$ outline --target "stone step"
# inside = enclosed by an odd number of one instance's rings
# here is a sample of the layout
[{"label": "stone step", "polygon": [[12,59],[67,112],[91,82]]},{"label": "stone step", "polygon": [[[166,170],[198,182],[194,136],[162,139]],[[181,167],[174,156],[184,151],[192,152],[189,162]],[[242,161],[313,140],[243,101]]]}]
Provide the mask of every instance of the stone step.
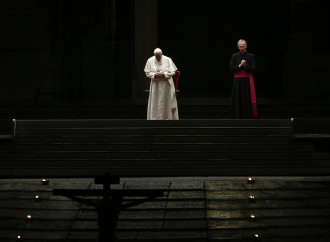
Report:
[{"label": "stone step", "polygon": [[293,129],[296,134],[330,134],[330,118],[295,118],[293,121]]},{"label": "stone step", "polygon": [[[144,202],[129,208],[121,209],[116,230],[116,235],[120,242],[125,241],[175,241],[179,242],[204,241],[252,241],[251,236],[258,231],[261,237],[261,241],[317,241],[327,241],[329,237],[328,232],[330,202],[329,183],[323,180],[315,182],[307,181],[308,177],[295,178],[265,177],[258,179],[254,185],[246,184],[245,178],[223,178],[217,181],[210,178],[204,178],[205,182],[201,178],[189,179],[166,179],[162,180],[152,179],[123,179],[121,184],[115,190],[134,191],[140,189],[158,189],[164,192],[164,196],[145,201],[145,197],[123,197],[123,204],[144,200]],[[95,207],[101,203],[100,197],[90,196],[80,198],[76,201],[72,201],[66,196],[53,196],[52,188],[77,188],[85,192],[101,192],[101,186],[91,185],[92,179],[52,179],[47,187],[40,184],[40,179],[16,180],[2,180],[0,188],[0,241],[13,241],[18,232],[28,241],[87,241],[95,241],[97,237],[99,211]],[[247,198],[251,193],[255,195],[258,200],[254,203],[249,203]],[[34,219],[28,224],[24,218],[27,212],[31,213]],[[34,202],[33,197],[37,193],[44,199],[40,202]],[[257,219],[253,222],[248,219],[251,213],[255,214]]]},{"label": "stone step", "polygon": [[[88,159],[92,160],[97,159],[108,159],[132,160],[139,159],[154,160],[155,163],[159,159],[167,159],[176,161],[190,159],[192,160],[199,159],[207,161],[213,159],[252,159],[259,160],[261,159],[267,162],[274,159],[283,160],[290,159],[294,160],[319,159],[329,159],[329,155],[327,153],[307,152],[291,152],[293,151],[285,152],[242,152],[234,151],[236,152],[228,151],[195,151],[190,149],[185,151],[132,151],[128,150],[120,151],[85,151],[81,150],[73,151],[46,151],[24,152],[19,152],[15,153],[11,152],[0,152],[0,160],[4,160],[11,159],[15,162],[15,159],[37,159],[35,160],[43,159],[47,160],[48,159]],[[49,162],[51,166],[51,162]]]},{"label": "stone step", "polygon": [[292,130],[288,127],[218,127],[208,127],[210,126],[202,127],[180,127],[171,126],[167,127],[117,127],[95,128],[33,128],[25,129],[17,127],[16,131],[16,136],[25,135],[95,135],[165,135],[219,135],[223,134],[240,135],[266,135],[292,135]]},{"label": "stone step", "polygon": [[41,143],[39,142],[46,143],[73,142],[79,144],[92,142],[101,143],[133,143],[159,143],[163,142],[172,143],[185,143],[189,142],[204,143],[229,143],[227,142],[236,143],[242,142],[249,143],[276,143],[291,144],[292,140],[292,136],[284,135],[233,135],[229,134],[227,135],[222,135],[51,135],[53,136],[45,135],[20,135],[15,137],[15,141],[19,143],[36,142]]},{"label": "stone step", "polygon": [[[63,104],[50,103],[46,104],[41,103],[35,104],[4,105],[0,107],[0,113],[2,117],[21,119],[66,119],[70,118],[75,119],[146,119],[147,105],[147,99],[141,103],[141,100],[136,103],[131,101],[122,101],[115,100],[111,103],[107,104],[102,103],[96,104],[89,104],[81,103],[73,104],[69,103]],[[318,118],[330,117],[330,104],[321,105],[317,104],[303,105],[284,103],[286,104],[258,104],[259,118],[266,119],[277,119],[304,118],[308,117],[313,118],[320,117]],[[229,117],[229,106],[221,102],[218,104],[210,104],[211,101],[197,105],[193,104],[186,100],[183,105],[179,103],[179,115],[180,119],[224,119]],[[49,43],[46,38],[43,43]],[[38,45],[44,44],[39,41]],[[38,38],[42,39],[44,37],[40,36]]]},{"label": "stone step", "polygon": [[[305,225],[306,226],[301,225],[293,226],[291,227],[279,224],[276,226],[268,226],[263,224],[253,228],[247,229],[233,229],[229,228],[210,231],[208,235],[211,242],[226,241],[237,241],[241,242],[250,241],[261,241],[284,242],[293,242],[297,241],[301,242],[320,241],[329,241],[329,236],[327,233],[327,225],[320,226],[320,225],[313,226]],[[260,236],[259,239],[252,238],[256,230]],[[303,218],[300,220],[304,220]],[[225,240],[222,239],[225,238]]]},{"label": "stone step", "polygon": [[105,127],[153,127],[278,127],[284,127],[291,128],[291,119],[244,119],[240,120],[232,119],[220,119],[216,120],[212,119],[195,119],[173,120],[151,120],[135,119],[131,120],[125,119],[120,120],[116,119],[64,119],[50,120],[17,120],[17,129],[40,128],[88,128],[99,127],[97,128]]},{"label": "stone step", "polygon": [[95,119],[73,120],[36,120],[17,120],[15,143],[4,146],[0,149],[0,157],[3,174],[10,176],[27,169],[29,176],[39,174],[64,176],[70,173],[74,176],[97,176],[106,172],[112,175],[122,173],[123,176],[184,176],[213,174],[227,174],[231,172],[235,174],[245,174],[249,172],[273,174],[304,174],[325,174],[329,172],[330,165],[328,163],[329,157],[327,153],[315,152],[313,145],[293,144],[291,119],[275,120],[236,120],[222,119],[164,121],[132,120],[117,120],[113,119],[99,120]]},{"label": "stone step", "polygon": [[[73,165],[62,167],[55,167],[50,165],[46,167],[42,167],[40,163],[31,166],[30,161],[26,161],[24,165],[15,163],[15,167],[12,167],[12,162],[1,164],[0,176],[4,178],[34,178],[38,177],[57,178],[85,178],[102,176],[106,173],[113,176],[126,177],[178,177],[201,176],[260,176],[317,176],[328,175],[330,172],[330,168],[327,160],[318,162],[314,160],[310,160],[303,163],[299,161],[295,164],[290,164],[292,161],[287,160],[280,164],[276,161],[272,164],[259,163],[252,166],[233,164],[220,166],[210,165],[212,166],[193,166],[189,163],[181,166],[170,166],[168,163],[163,166],[158,164],[151,167],[144,166],[140,167],[132,166],[131,164],[127,167],[110,167],[100,164],[104,166],[96,167],[90,166],[90,161],[88,166],[83,166],[78,169],[76,165],[80,166],[82,162],[77,162],[77,164],[66,162]],[[94,161],[95,165],[98,161]]]},{"label": "stone step", "polygon": [[27,142],[23,143],[19,143],[15,139],[15,145],[7,144],[2,144],[0,147],[0,151],[12,152],[43,151],[76,151],[80,150],[85,151],[123,151],[127,150],[132,151],[182,151],[186,150],[201,151],[223,151],[232,152],[236,151],[257,152],[309,152],[314,151],[314,146],[311,144],[291,144],[291,145],[280,143],[272,143],[268,144],[262,143],[209,143],[211,142],[203,143],[180,143],[176,142],[170,143],[109,143],[105,142],[95,143],[88,142],[79,144],[75,143],[33,143]]}]

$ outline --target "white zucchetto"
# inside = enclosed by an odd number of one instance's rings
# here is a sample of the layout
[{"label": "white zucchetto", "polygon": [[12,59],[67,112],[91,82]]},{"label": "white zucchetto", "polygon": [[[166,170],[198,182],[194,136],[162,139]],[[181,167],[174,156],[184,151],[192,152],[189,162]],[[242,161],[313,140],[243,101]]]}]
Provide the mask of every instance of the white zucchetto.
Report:
[{"label": "white zucchetto", "polygon": [[156,53],[162,53],[162,50],[160,48],[156,48],[154,51],[154,55]]}]

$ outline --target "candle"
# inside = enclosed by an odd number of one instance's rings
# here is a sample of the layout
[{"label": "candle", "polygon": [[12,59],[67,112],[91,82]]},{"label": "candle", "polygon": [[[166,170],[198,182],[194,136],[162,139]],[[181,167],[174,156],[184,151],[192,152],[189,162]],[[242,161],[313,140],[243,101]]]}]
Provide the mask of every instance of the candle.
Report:
[{"label": "candle", "polygon": [[29,213],[26,217],[28,220],[32,219],[32,217]]},{"label": "candle", "polygon": [[254,184],[255,183],[255,179],[251,177],[249,177],[247,181],[249,185],[250,184]]},{"label": "candle", "polygon": [[249,201],[251,202],[255,202],[255,197],[252,195],[249,196]]},{"label": "candle", "polygon": [[41,200],[40,196],[39,195],[35,195],[34,200],[37,202]]},{"label": "candle", "polygon": [[48,185],[49,184],[49,180],[45,179],[42,179],[42,184],[44,185]]},{"label": "candle", "polygon": [[250,215],[250,219],[251,221],[255,220],[256,216],[252,214]]}]

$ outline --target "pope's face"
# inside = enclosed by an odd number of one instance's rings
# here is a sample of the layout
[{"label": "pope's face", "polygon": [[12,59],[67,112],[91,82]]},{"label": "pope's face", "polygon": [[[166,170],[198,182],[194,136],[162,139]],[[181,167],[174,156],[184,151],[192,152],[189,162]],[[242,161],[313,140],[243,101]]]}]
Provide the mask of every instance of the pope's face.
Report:
[{"label": "pope's face", "polygon": [[160,61],[162,57],[162,53],[160,52],[155,53],[154,55],[158,61]]},{"label": "pope's face", "polygon": [[242,43],[241,41],[238,45],[238,48],[241,53],[245,53],[247,48],[247,47],[244,42]]}]

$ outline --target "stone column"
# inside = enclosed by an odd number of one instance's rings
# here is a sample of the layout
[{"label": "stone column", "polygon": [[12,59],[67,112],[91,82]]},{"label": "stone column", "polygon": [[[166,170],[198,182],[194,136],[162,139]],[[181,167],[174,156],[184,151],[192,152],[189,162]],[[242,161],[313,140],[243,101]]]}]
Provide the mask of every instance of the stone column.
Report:
[{"label": "stone column", "polygon": [[157,0],[140,0],[133,2],[134,25],[133,30],[134,31],[133,36],[134,38],[133,45],[132,82],[132,97],[136,99],[137,98],[141,98],[145,96],[145,91],[144,91],[147,87],[147,79],[144,72],[144,69],[147,59],[153,55],[153,51],[157,46],[157,39],[158,35],[157,31],[158,27],[157,14]]}]

